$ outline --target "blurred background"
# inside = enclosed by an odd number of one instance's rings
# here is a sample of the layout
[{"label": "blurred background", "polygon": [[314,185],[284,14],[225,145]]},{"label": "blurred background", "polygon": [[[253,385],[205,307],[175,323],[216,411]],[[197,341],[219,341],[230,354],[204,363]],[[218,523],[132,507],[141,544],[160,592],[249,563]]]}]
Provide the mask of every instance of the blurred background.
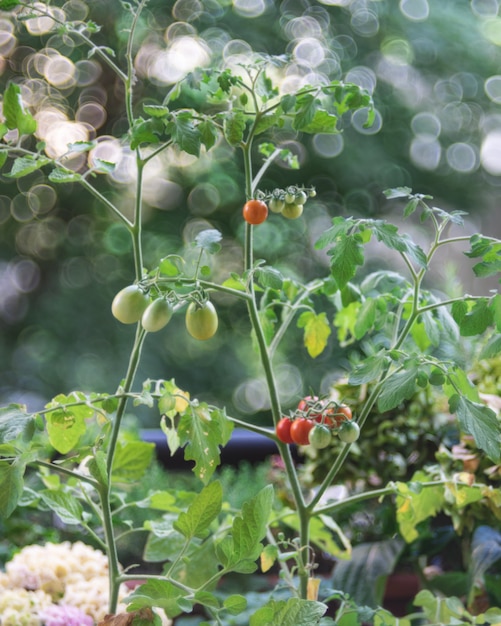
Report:
[{"label": "blurred background", "polygon": [[[299,158],[299,171],[279,164],[271,168],[259,187],[268,190],[293,184],[315,186],[318,196],[308,202],[301,220],[269,219],[256,230],[256,258],[264,258],[288,276],[308,279],[327,272],[327,260],[312,247],[335,215],[381,217],[400,223],[399,205],[387,202],[382,192],[389,187],[405,186],[434,197],[433,205],[468,212],[465,231],[501,236],[499,200],[501,181],[501,21],[498,0],[177,0],[151,0],[142,14],[134,56],[137,75],[134,104],[139,113],[143,104],[160,104],[174,84],[194,69],[248,59],[253,52],[290,55],[282,90],[338,79],[357,83],[372,92],[376,108],[376,124],[364,129],[365,112],[357,112],[339,135],[278,135]],[[25,402],[32,411],[40,408],[54,395],[74,389],[113,392],[122,378],[134,330],[118,323],[110,314],[113,295],[133,279],[128,232],[92,197],[76,185],[52,185],[39,170],[17,181],[0,174],[0,402]],[[33,109],[49,156],[62,155],[68,142],[98,139],[97,148],[76,158],[98,158],[118,163],[112,175],[100,175],[94,183],[126,212],[133,207],[133,156],[119,140],[126,130],[122,86],[95,54],[88,56],[88,47],[48,19],[33,17],[19,24],[8,12],[0,13],[0,78],[2,91],[10,79],[22,85],[24,99]],[[199,159],[167,152],[146,168],[145,263],[149,269],[169,253],[185,253],[194,234],[204,227],[219,228],[225,236],[215,275],[222,280],[241,268],[242,240],[243,168],[234,152],[222,143]],[[179,386],[202,400],[226,406],[229,414],[246,419],[266,420],[268,408],[263,381],[255,367],[245,310],[232,299],[214,297],[220,317],[220,331],[210,342],[197,342],[186,335],[183,315],[175,316],[164,332],[148,337],[137,381],[149,378],[174,378]],[[308,357],[298,330],[292,329],[275,365],[285,409],[294,406],[303,393],[326,391],[331,382],[343,374],[346,356],[332,336],[327,350],[314,360]],[[54,19],[90,21],[102,27],[92,40],[117,51],[115,62],[123,67],[130,14],[118,0],[72,0],[49,7]],[[439,262],[433,286],[452,292],[496,289],[496,281],[472,285],[467,261],[460,252]],[[142,426],[156,427],[158,415],[141,414]],[[420,224],[413,224],[414,235],[421,238]]]}]

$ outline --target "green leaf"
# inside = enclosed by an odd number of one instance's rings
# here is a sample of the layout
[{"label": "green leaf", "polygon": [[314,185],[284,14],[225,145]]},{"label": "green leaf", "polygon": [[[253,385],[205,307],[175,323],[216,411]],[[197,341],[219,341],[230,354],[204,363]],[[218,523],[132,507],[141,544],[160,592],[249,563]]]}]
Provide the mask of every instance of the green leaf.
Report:
[{"label": "green leaf", "polygon": [[247,607],[247,600],[244,596],[237,594],[233,594],[224,600],[223,605],[226,610],[232,615],[237,615],[244,611]]},{"label": "green leaf", "polygon": [[90,460],[88,464],[88,468],[91,475],[99,484],[103,486],[107,486],[109,482],[108,477],[106,460],[106,456],[104,452],[98,449]]},{"label": "green leaf", "polygon": [[[86,403],[87,399],[84,394],[77,392],[73,392],[67,396],[63,394],[58,395],[50,402],[46,406],[47,409],[53,409],[46,414],[47,429],[51,445],[61,454],[65,454],[74,448],[77,444],[81,436],[86,430],[85,420],[93,416],[95,412],[93,408]],[[80,402],[83,404],[77,405],[74,404]]]},{"label": "green leaf", "polygon": [[263,548],[261,541],[265,535],[273,502],[274,492],[272,484],[264,488],[254,497],[242,506],[241,514],[234,518],[230,535],[226,537],[217,547],[217,555],[226,570],[231,570],[245,572],[255,571],[256,566],[254,562],[259,556]]},{"label": "green leaf", "polygon": [[168,107],[160,105],[148,105],[144,104],[143,107],[143,111],[148,115],[152,117],[158,118],[162,118],[168,115],[169,111]]},{"label": "green leaf", "polygon": [[363,265],[364,261],[364,255],[360,240],[356,235],[348,235],[339,239],[334,247],[329,249],[327,253],[331,258],[330,262],[331,266],[331,273],[339,287],[341,289],[355,276],[357,267]]},{"label": "green leaf", "polygon": [[282,112],[280,109],[276,109],[276,110],[263,116],[259,118],[258,122],[255,127],[254,132],[255,135],[259,135],[266,131],[270,128],[275,127],[281,127],[283,124]]},{"label": "green leaf", "polygon": [[272,267],[267,266],[263,266],[256,271],[258,282],[264,289],[269,288],[275,290],[281,290],[283,285],[284,279],[282,273],[278,270]]},{"label": "green leaf", "polygon": [[15,404],[11,404],[6,407],[0,408],[0,445],[14,440],[18,438],[28,441],[33,437],[35,425],[35,420],[33,415],[27,413],[25,405]]},{"label": "green leaf", "polygon": [[318,314],[312,311],[305,311],[298,317],[297,326],[304,329],[304,344],[311,358],[315,358],[321,354],[327,345],[328,339],[331,333],[331,329],[325,311]]},{"label": "green leaf", "polygon": [[324,603],[296,598],[290,598],[287,600],[282,600],[278,601],[271,599],[263,606],[258,609],[249,619],[249,626],[317,626],[328,608]]},{"label": "green leaf", "polygon": [[79,173],[73,171],[65,168],[58,167],[49,174],[48,178],[51,182],[59,184],[67,183],[76,182],[80,181],[82,177]]},{"label": "green leaf", "polygon": [[14,178],[20,178],[29,174],[37,170],[51,162],[51,160],[45,157],[37,156],[27,156],[25,157],[19,157],[14,160],[11,171],[6,176]]},{"label": "green leaf", "polygon": [[490,306],[492,311],[494,324],[495,324],[497,331],[501,332],[501,294],[496,294],[492,300]]},{"label": "green leaf", "polygon": [[228,112],[227,112],[224,118],[223,129],[224,135],[230,146],[237,146],[241,144],[243,140],[246,125],[244,112],[239,109],[234,109]]},{"label": "green leaf", "polygon": [[216,229],[208,229],[202,231],[197,235],[195,239],[195,243],[196,247],[202,248],[211,254],[215,254],[220,251],[221,247],[219,242],[222,240],[222,236],[221,232]]},{"label": "green leaf", "polygon": [[190,540],[195,537],[202,538],[206,536],[210,525],[215,518],[219,515],[222,505],[222,488],[220,483],[217,481],[206,486],[196,497],[191,504],[186,512],[181,512],[178,519],[173,527],[187,539]]},{"label": "green leaf", "polygon": [[402,235],[398,233],[398,228],[394,225],[381,220],[371,220],[366,223],[374,232],[378,240],[390,249],[406,253],[421,267],[424,268],[428,265],[426,255],[422,248],[413,242],[408,235]]},{"label": "green leaf", "polygon": [[395,373],[390,376],[385,380],[383,388],[377,402],[378,410],[383,413],[395,408],[405,400],[409,399],[415,394],[416,386],[417,366],[413,364],[407,367],[403,370]]},{"label": "green leaf", "polygon": [[368,298],[362,304],[358,312],[358,313],[354,328],[355,339],[360,340],[368,331],[372,329],[375,323],[378,308],[376,299]]},{"label": "green leaf", "polygon": [[21,94],[21,89],[19,85],[11,82],[8,86],[4,93],[3,100],[3,114],[5,118],[5,123],[9,129],[17,129],[20,135],[29,135],[34,133],[37,127],[36,120],[32,117],[30,113],[25,110]]},{"label": "green leaf", "polygon": [[337,125],[338,117],[335,115],[323,109],[315,110],[311,121],[297,129],[304,133],[315,134],[321,133],[326,134],[333,134],[338,133]]},{"label": "green leaf", "polygon": [[163,130],[163,121],[159,119],[153,118],[154,119],[145,120],[139,119],[135,121],[130,133],[130,147],[133,151],[142,144],[152,144],[150,145],[158,144]]},{"label": "green leaf", "polygon": [[4,461],[0,461],[0,517],[9,517],[16,507],[23,492],[23,478],[25,470],[25,465],[18,460],[11,463]]},{"label": "green leaf", "polygon": [[295,113],[293,121],[293,129],[300,131],[307,127],[313,120],[316,112],[319,106],[319,101],[310,93],[297,95],[295,106]]},{"label": "green leaf", "polygon": [[181,608],[184,592],[166,580],[150,579],[145,583],[137,587],[132,594],[127,597],[128,607],[128,611],[138,610],[145,608],[157,607],[163,609],[169,618],[174,618],[183,612],[183,608]]},{"label": "green leaf", "polygon": [[485,277],[497,274],[501,271],[501,241],[477,234],[470,237],[471,249],[469,252],[465,252],[465,255],[471,258],[476,258],[481,257],[482,261],[474,266],[473,270],[476,276],[481,277]]},{"label": "green leaf", "polygon": [[110,162],[98,158],[94,158],[94,165],[93,170],[102,173],[109,174],[113,173],[116,167],[116,163]]},{"label": "green leaf", "polygon": [[208,118],[198,124],[198,128],[200,135],[200,141],[205,147],[207,151],[211,149],[215,144],[218,138],[218,129],[214,122]]},{"label": "green leaf", "polygon": [[113,461],[112,476],[112,480],[121,483],[130,483],[135,482],[141,479],[152,462],[155,448],[155,444],[141,441],[128,441],[122,444],[118,441]]},{"label": "green leaf", "polygon": [[[8,157],[8,153],[7,150],[0,150],[0,167],[1,169],[6,162]],[[2,136],[0,131],[0,140]],[[1,123],[0,126],[1,127]]]},{"label": "green leaf", "polygon": [[494,320],[493,310],[489,306],[489,301],[486,297],[474,301],[473,305],[469,306],[467,302],[462,301],[453,303],[451,310],[454,320],[458,323],[461,336],[473,336],[483,333],[489,326],[493,324]]},{"label": "green leaf", "polygon": [[367,357],[364,361],[357,365],[349,377],[349,383],[353,385],[359,385],[372,382],[378,380],[390,361],[389,357],[385,353],[374,355]]},{"label": "green leaf", "polygon": [[179,148],[187,153],[198,157],[200,153],[201,138],[199,128],[194,124],[192,111],[182,111],[175,116],[167,125],[168,131]]},{"label": "green leaf", "polygon": [[397,520],[399,527],[400,533],[407,543],[414,541],[419,536],[416,527],[419,523],[430,517],[434,516],[443,508],[445,501],[445,491],[442,485],[430,487],[422,487],[419,481],[424,481],[427,477],[421,472],[417,472],[413,477],[411,483],[397,483],[398,494],[396,499],[397,511]]},{"label": "green leaf", "polygon": [[396,187],[398,188],[393,188],[385,190],[383,192],[387,199],[407,198],[412,194],[412,189],[408,187]]},{"label": "green leaf", "polygon": [[80,141],[68,144],[67,143],[68,152],[81,153],[87,152],[94,148],[96,144],[94,141]]},{"label": "green leaf", "polygon": [[178,433],[181,445],[187,444],[185,450],[185,460],[195,460],[194,472],[206,485],[220,462],[220,447],[226,444],[230,438],[233,427],[233,423],[229,421],[224,410],[211,409],[203,403],[196,407],[189,407],[187,411],[182,414],[178,428]]},{"label": "green leaf", "polygon": [[461,427],[467,433],[474,437],[476,445],[483,450],[493,462],[498,463],[501,461],[501,431],[500,424],[495,412],[487,406],[472,401],[464,396],[460,396],[455,410]]},{"label": "green leaf", "polygon": [[360,543],[353,548],[352,555],[349,560],[337,562],[331,580],[331,584],[334,589],[341,589],[348,594],[360,605],[367,605],[374,608],[382,605],[387,577],[392,573],[405,545],[399,538],[369,543]]},{"label": "green leaf", "polygon": [[46,505],[60,518],[63,523],[73,525],[81,523],[83,510],[79,501],[70,494],[66,492],[47,489],[39,492],[39,494]]}]

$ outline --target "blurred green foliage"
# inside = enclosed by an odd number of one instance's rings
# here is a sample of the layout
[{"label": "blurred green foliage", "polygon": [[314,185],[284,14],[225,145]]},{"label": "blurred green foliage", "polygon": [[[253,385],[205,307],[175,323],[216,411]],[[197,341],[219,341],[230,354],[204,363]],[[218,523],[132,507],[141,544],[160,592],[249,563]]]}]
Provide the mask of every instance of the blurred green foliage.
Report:
[{"label": "blurred green foliage", "polygon": [[[466,210],[489,233],[500,227],[493,216],[501,176],[501,79],[499,72],[501,29],[497,0],[475,0],[459,3],[454,0],[327,0],[320,2],[305,0],[176,0],[152,0],[141,17],[140,38],[133,53],[137,77],[135,106],[161,105],[176,81],[198,67],[249,59],[254,52],[291,55],[284,86],[343,79],[360,84],[372,92],[377,110],[375,126],[365,129],[363,112],[346,121],[343,134],[309,136],[285,134],[273,138],[289,147],[299,158],[299,172],[279,162],[260,183],[263,190],[295,184],[315,185],[318,194],[301,221],[266,221],[256,235],[256,253],[288,275],[310,279],[327,261],[311,246],[335,215],[379,215],[388,211],[382,189],[404,185],[434,196],[438,205]],[[57,393],[78,389],[101,391],[113,390],[120,380],[130,329],[114,321],[109,308],[114,294],[132,279],[128,235],[97,201],[72,184],[53,187],[39,170],[19,181],[0,176],[0,397],[2,402],[21,401],[35,409]],[[11,13],[0,13],[3,37],[0,47],[0,78],[2,90],[10,79],[22,85],[24,98],[38,114],[39,124],[49,124],[55,151],[61,141],[98,138],[101,158],[113,160],[125,124],[120,85],[79,39],[59,28],[47,32],[43,23],[32,20],[17,24]],[[225,234],[220,272],[239,271],[242,239],[243,169],[232,150],[217,147],[198,161],[172,154],[152,166],[146,179],[145,265],[152,266],[168,254],[185,251],[202,225],[215,226]],[[187,338],[182,318],[173,318],[168,331],[148,339],[139,377],[174,377],[181,387],[191,390],[202,400],[226,405],[230,414],[265,421],[268,409],[261,382],[250,366],[251,341],[229,341],[229,330],[240,338],[250,336],[239,304],[221,297],[217,302],[221,331],[207,346]],[[332,381],[343,374],[347,352],[332,336],[328,349],[314,361],[308,356],[297,331],[276,364],[285,408],[295,406],[298,397],[309,391],[326,392]],[[91,37],[97,44],[120,50],[115,62],[123,65],[127,13],[120,2],[71,1],[63,6],[67,16],[97,23],[102,28]],[[132,155],[122,155],[117,175],[99,180],[101,190],[118,198],[124,208],[132,207],[127,164]],[[458,259],[448,259],[437,283],[451,289]],[[186,107],[197,92],[183,91]],[[144,425],[157,426],[156,419],[149,414]]]}]

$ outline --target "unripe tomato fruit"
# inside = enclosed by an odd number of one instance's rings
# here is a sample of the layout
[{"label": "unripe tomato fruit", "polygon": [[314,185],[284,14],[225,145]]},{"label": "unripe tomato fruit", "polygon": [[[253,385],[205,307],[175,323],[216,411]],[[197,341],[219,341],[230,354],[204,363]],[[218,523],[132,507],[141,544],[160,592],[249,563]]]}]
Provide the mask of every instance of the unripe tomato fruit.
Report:
[{"label": "unripe tomato fruit", "polygon": [[313,447],[317,449],[321,449],[325,448],[329,446],[332,440],[332,435],[331,431],[328,426],[321,424],[317,423],[310,431],[308,435],[309,442]]},{"label": "unripe tomato fruit", "polygon": [[286,444],[290,444],[294,443],[290,433],[292,422],[288,417],[284,417],[277,422],[276,430],[276,434],[279,440]]},{"label": "unripe tomato fruit", "polygon": [[303,211],[303,205],[294,203],[286,203],[282,211],[283,216],[289,219],[297,219],[302,215]]},{"label": "unripe tomato fruit", "polygon": [[357,423],[353,421],[346,421],[342,423],[338,433],[339,438],[345,443],[351,443],[356,442],[360,435],[360,429]]},{"label": "unripe tomato fruit", "polygon": [[160,330],[165,327],[172,317],[173,311],[171,304],[164,298],[158,298],[149,304],[142,315],[141,320],[142,327],[149,332],[155,332]]},{"label": "unripe tomato fruit", "polygon": [[145,310],[149,303],[148,297],[138,285],[129,285],[117,293],[114,298],[112,304],[112,313],[117,320],[125,324],[131,324],[140,320]]},{"label": "unripe tomato fruit", "polygon": [[201,305],[194,301],[190,303],[186,312],[185,321],[187,330],[192,337],[199,340],[207,340],[214,336],[218,327],[218,318],[216,310],[213,304],[208,300]]},{"label": "unripe tomato fruit", "polygon": [[268,215],[268,208],[265,202],[255,199],[253,199],[246,202],[243,208],[243,217],[249,224],[256,225],[260,224],[265,221]]},{"label": "unripe tomato fruit", "polygon": [[314,427],[314,422],[308,419],[304,418],[296,418],[291,425],[290,431],[290,435],[294,443],[301,445],[307,445],[309,442],[309,434],[310,430]]},{"label": "unripe tomato fruit", "polygon": [[272,198],[269,203],[269,209],[274,213],[281,213],[283,208],[284,208],[285,204],[284,200],[282,200],[278,198]]},{"label": "unripe tomato fruit", "polygon": [[295,204],[304,205],[307,199],[307,194],[303,191],[298,191],[295,196],[294,202]]}]

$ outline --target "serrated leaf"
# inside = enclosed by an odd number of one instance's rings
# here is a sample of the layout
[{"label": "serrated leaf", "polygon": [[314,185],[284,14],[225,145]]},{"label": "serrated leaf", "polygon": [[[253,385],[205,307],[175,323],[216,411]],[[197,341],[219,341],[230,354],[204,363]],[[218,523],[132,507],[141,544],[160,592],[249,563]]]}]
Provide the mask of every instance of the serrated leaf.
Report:
[{"label": "serrated leaf", "polygon": [[[183,595],[187,593],[165,580],[151,579],[139,586],[127,597],[128,611],[138,610],[145,608],[157,607],[163,609],[169,618],[174,618],[183,612]],[[191,602],[187,609],[190,610]]]},{"label": "serrated leaf", "polygon": [[200,135],[200,141],[205,147],[207,151],[211,149],[215,144],[218,138],[218,129],[214,122],[208,118],[198,124],[198,128]]},{"label": "serrated leaf", "polygon": [[393,374],[386,379],[382,390],[377,401],[378,410],[383,413],[395,408],[405,400],[409,399],[415,394],[416,386],[417,366],[413,364],[400,371]]},{"label": "serrated leaf", "polygon": [[360,340],[368,331],[372,329],[376,320],[377,306],[377,300],[368,297],[362,304],[358,312],[358,313],[354,328],[354,335],[357,340]]},{"label": "serrated leaf", "polygon": [[264,266],[259,268],[256,272],[259,284],[264,288],[268,288],[276,290],[281,290],[283,285],[284,279],[282,273],[278,270],[272,267]]},{"label": "serrated leaf", "polygon": [[234,518],[230,535],[226,537],[218,546],[218,556],[225,569],[229,571],[251,572],[256,570],[254,562],[259,556],[263,548],[261,541],[265,535],[273,502],[274,492],[272,485],[268,485],[242,506],[241,514]]},{"label": "serrated leaf", "polygon": [[484,451],[493,462],[498,463],[501,461],[501,430],[499,421],[494,411],[485,405],[472,401],[464,396],[460,396],[455,411],[462,429],[468,434],[473,436],[477,446]]},{"label": "serrated leaf", "polygon": [[222,240],[222,236],[221,232],[216,229],[209,229],[201,231],[196,237],[195,242],[196,246],[205,250],[211,254],[215,254],[220,251],[221,247],[219,242]]},{"label": "serrated leaf", "polygon": [[147,105],[143,105],[143,110],[146,114],[156,118],[161,118],[166,116],[170,113],[168,107],[161,105]]},{"label": "serrated leaf", "polygon": [[287,600],[282,600],[278,601],[271,599],[263,606],[258,609],[249,619],[249,626],[317,626],[328,608],[325,604],[315,601],[296,598],[290,598]]},{"label": "serrated leaf", "polygon": [[[62,406],[51,411],[46,414],[47,431],[51,445],[61,454],[65,454],[76,447],[80,438],[86,432],[85,418],[90,417],[82,407],[66,407]],[[57,405],[56,401],[47,405],[47,409]],[[63,398],[64,396],[57,397]]]},{"label": "serrated leaf", "polygon": [[315,358],[322,353],[327,345],[328,339],[331,333],[331,329],[325,311],[318,314],[312,311],[305,311],[299,316],[297,324],[298,328],[304,328],[304,344],[311,358]]},{"label": "serrated leaf", "polygon": [[408,254],[420,267],[425,268],[427,265],[427,258],[425,253],[420,246],[413,242],[406,234],[402,235],[398,233],[398,228],[394,225],[381,220],[373,220],[367,223],[375,234],[378,240],[391,249]]},{"label": "serrated leaf", "polygon": [[407,543],[414,541],[418,536],[416,526],[425,519],[435,516],[442,508],[445,502],[445,491],[442,485],[430,487],[421,487],[420,481],[426,480],[426,476],[422,472],[417,472],[412,478],[412,482],[407,484],[403,483],[397,483],[398,492],[396,498],[397,512],[397,520],[399,527],[400,533]]},{"label": "serrated leaf", "polygon": [[269,113],[260,117],[258,122],[255,127],[254,132],[255,136],[263,133],[270,128],[275,127],[279,127],[283,125],[282,111],[279,108],[271,113]]},{"label": "serrated leaf", "polygon": [[38,492],[39,494],[46,505],[60,518],[63,523],[73,525],[81,523],[83,510],[79,501],[69,493],[61,491],[55,491],[49,489]]},{"label": "serrated leaf", "polygon": [[498,332],[501,332],[501,294],[496,294],[492,300],[490,307],[492,312],[493,318],[493,322]]},{"label": "serrated leaf", "polygon": [[32,117],[30,113],[26,111],[22,99],[20,85],[10,82],[3,96],[3,114],[6,124],[9,129],[17,129],[20,135],[28,135],[32,134],[36,131],[37,125],[36,120]]},{"label": "serrated leaf", "polygon": [[25,469],[25,465],[18,460],[11,463],[4,461],[0,461],[0,493],[2,494],[0,498],[0,516],[5,518],[10,516],[15,509],[23,492],[23,480]]},{"label": "serrated leaf", "polygon": [[364,261],[363,249],[358,238],[354,235],[347,235],[339,240],[335,246],[326,252],[331,258],[330,262],[331,266],[331,273],[340,289],[342,289],[356,274],[357,267],[363,265]]},{"label": "serrated leaf", "polygon": [[220,483],[217,481],[208,485],[198,494],[190,505],[187,511],[180,513],[178,520],[174,523],[174,528],[183,535],[186,539],[190,540],[195,537],[205,537],[211,523],[219,515],[222,505],[222,488]]},{"label": "serrated leaf", "polygon": [[82,177],[79,173],[63,168],[58,167],[49,173],[48,179],[54,183],[60,184],[80,181]]},{"label": "serrated leaf", "polygon": [[33,437],[35,425],[35,420],[33,415],[27,413],[25,405],[15,404],[11,404],[7,406],[0,408],[0,445],[14,440],[18,438],[29,440]]},{"label": "serrated leaf", "polygon": [[244,112],[239,109],[235,109],[226,113],[223,124],[223,131],[226,139],[230,146],[237,146],[241,144],[243,140],[246,124]]},{"label": "serrated leaf", "polygon": [[28,156],[26,157],[19,157],[14,160],[11,170],[6,176],[13,178],[20,178],[29,174],[37,170],[51,162],[51,160],[45,157],[34,157]]},{"label": "serrated leaf", "polygon": [[323,109],[316,109],[310,122],[301,126],[302,127],[296,129],[309,134],[316,134],[320,133],[327,134],[334,134],[339,132],[337,128],[338,117],[335,115]]},{"label": "serrated leaf", "polygon": [[68,147],[68,152],[77,153],[83,153],[89,151],[95,147],[96,143],[92,141],[79,141],[77,142],[70,143],[66,146]]},{"label": "serrated leaf", "polygon": [[102,173],[109,174],[113,173],[116,168],[116,163],[103,160],[104,159],[95,158],[93,162],[94,162],[94,168],[93,166],[94,171],[100,172]]},{"label": "serrated leaf", "polygon": [[244,611],[247,607],[247,599],[243,596],[239,594],[233,594],[224,600],[223,605],[226,610],[232,615],[237,615]]},{"label": "serrated leaf", "polygon": [[483,298],[475,301],[472,307],[465,306],[464,302],[462,307],[460,303],[455,303],[452,309],[452,313],[459,326],[461,336],[473,336],[483,333],[487,328],[493,324],[494,318],[492,309],[489,306],[489,302],[487,298]]},{"label": "serrated leaf", "polygon": [[177,431],[179,436],[180,444],[185,447],[185,459],[195,461],[194,471],[203,483],[207,484],[220,462],[220,446],[224,446],[229,440],[234,425],[228,419],[224,410],[210,409],[207,405],[202,403],[195,409],[191,407],[182,414]]},{"label": "serrated leaf", "polygon": [[364,361],[357,365],[349,377],[349,383],[353,385],[359,385],[372,382],[378,380],[388,364],[390,359],[386,354],[378,354],[366,358]]},{"label": "serrated leaf", "polygon": [[113,460],[112,477],[112,481],[123,483],[130,483],[135,482],[141,479],[152,462],[155,448],[155,444],[141,441],[127,441],[123,443],[118,442]]},{"label": "serrated leaf", "polygon": [[107,486],[109,482],[108,477],[106,460],[106,456],[104,452],[98,449],[90,460],[88,464],[88,468],[91,475],[99,484],[103,486]]},{"label": "serrated leaf", "polygon": [[298,95],[296,99],[293,123],[293,129],[300,131],[307,127],[313,120],[316,112],[319,106],[319,101],[310,93]]},{"label": "serrated leaf", "polygon": [[168,132],[171,134],[174,141],[180,149],[190,154],[198,157],[200,153],[201,140],[199,128],[195,125],[192,112],[184,111],[175,116],[167,125]]}]

